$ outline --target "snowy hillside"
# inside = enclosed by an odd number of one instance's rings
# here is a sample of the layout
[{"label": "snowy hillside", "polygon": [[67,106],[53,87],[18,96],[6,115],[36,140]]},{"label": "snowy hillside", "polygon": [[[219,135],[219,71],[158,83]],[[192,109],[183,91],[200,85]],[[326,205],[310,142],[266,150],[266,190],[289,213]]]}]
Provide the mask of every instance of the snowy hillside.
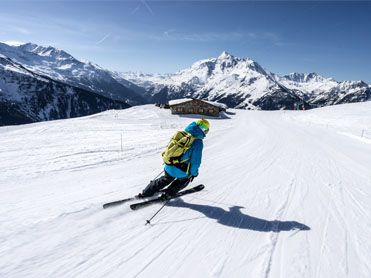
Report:
[{"label": "snowy hillside", "polygon": [[187,97],[193,97],[222,102],[231,107],[249,109],[273,110],[282,109],[292,109],[296,106],[314,107],[345,103],[365,101],[371,99],[371,89],[368,84],[361,81],[352,81],[338,82],[330,78],[325,78],[315,73],[305,74],[294,73],[282,76],[268,72],[255,61],[249,58],[242,58],[236,57],[224,51],[219,57],[197,61],[190,67],[174,74],[156,75],[129,72],[120,74],[119,76],[147,89],[147,97],[152,97],[154,101],[162,102],[173,99]]},{"label": "snowy hillside", "polygon": [[371,273],[371,170],[371,102],[325,107],[309,111],[278,111],[270,112],[235,110],[226,119],[211,119],[211,130],[206,139],[200,174],[193,184],[205,183],[205,190],[172,202],[155,218],[152,226],[144,226],[145,221],[160,207],[156,205],[133,212],[126,205],[106,210],[102,209],[101,204],[136,194],[161,171],[161,153],[173,133],[188,124],[193,118],[173,116],[166,110],[147,105],[80,118],[12,127],[0,127],[0,277],[266,277],[370,277]]},{"label": "snowy hillside", "polygon": [[38,74],[27,69],[20,64],[15,62],[11,59],[0,54],[0,126],[29,123],[40,121],[68,118],[88,115],[104,111],[108,109],[122,109],[130,106],[125,102],[116,101],[98,94],[51,79],[47,76]]},{"label": "snowy hillside", "polygon": [[88,62],[81,61],[64,51],[50,46],[46,47],[30,43],[17,46],[8,45],[0,42],[0,54],[23,66],[32,72],[49,77],[53,79],[82,89],[91,91],[112,99],[123,101],[133,104],[141,104],[146,103],[145,99],[134,91],[136,86],[127,81],[122,80],[118,82],[111,72],[100,67],[99,65]]}]

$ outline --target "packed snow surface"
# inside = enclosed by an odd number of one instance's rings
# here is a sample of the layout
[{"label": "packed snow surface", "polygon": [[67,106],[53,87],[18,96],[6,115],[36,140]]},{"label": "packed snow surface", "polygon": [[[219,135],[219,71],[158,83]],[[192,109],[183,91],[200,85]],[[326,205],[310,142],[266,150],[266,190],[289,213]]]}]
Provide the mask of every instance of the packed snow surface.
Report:
[{"label": "packed snow surface", "polygon": [[153,178],[161,171],[161,153],[174,132],[184,127],[195,118],[170,115],[170,111],[150,106],[135,107],[121,111],[109,111],[88,117],[0,128],[0,277],[342,277],[371,277],[371,223],[370,218],[371,194],[371,102],[330,107],[308,111],[235,111],[222,119],[210,119],[211,129],[206,139],[200,174],[192,185],[203,183],[206,187],[203,191],[173,201],[158,214],[150,227],[144,223],[161,205],[155,205],[136,211],[130,211],[127,204],[103,211],[101,204],[137,194]]}]

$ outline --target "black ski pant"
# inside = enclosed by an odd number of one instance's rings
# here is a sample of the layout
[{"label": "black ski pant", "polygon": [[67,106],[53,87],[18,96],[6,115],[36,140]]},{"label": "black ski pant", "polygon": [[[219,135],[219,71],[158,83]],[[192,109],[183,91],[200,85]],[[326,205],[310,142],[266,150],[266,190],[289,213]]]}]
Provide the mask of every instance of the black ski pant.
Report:
[{"label": "black ski pant", "polygon": [[164,170],[164,175],[156,179],[151,181],[143,191],[142,194],[143,197],[150,197],[161,190],[162,189],[169,185],[171,185],[169,187],[162,191],[170,195],[174,195],[179,191],[185,188],[190,182],[190,181],[188,177],[184,178],[175,178],[171,176],[165,171]]}]

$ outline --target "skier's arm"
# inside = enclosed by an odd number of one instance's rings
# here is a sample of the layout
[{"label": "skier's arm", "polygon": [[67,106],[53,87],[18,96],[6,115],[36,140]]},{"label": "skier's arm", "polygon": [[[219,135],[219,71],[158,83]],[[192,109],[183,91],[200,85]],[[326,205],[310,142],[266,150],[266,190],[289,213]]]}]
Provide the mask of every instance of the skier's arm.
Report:
[{"label": "skier's arm", "polygon": [[202,156],[203,144],[202,140],[196,140],[194,143],[193,149],[190,161],[191,165],[190,166],[190,175],[195,177],[198,176],[198,170],[201,164]]}]

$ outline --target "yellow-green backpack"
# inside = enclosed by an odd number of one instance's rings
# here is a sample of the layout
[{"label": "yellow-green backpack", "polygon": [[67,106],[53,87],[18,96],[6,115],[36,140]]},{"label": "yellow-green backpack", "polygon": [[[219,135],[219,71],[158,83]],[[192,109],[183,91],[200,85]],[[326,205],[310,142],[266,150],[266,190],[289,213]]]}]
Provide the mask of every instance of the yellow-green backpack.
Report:
[{"label": "yellow-green backpack", "polygon": [[163,160],[165,164],[169,165],[173,165],[183,163],[187,161],[182,161],[180,160],[182,155],[189,149],[193,142],[195,138],[189,133],[185,131],[179,131],[174,134],[165,150],[162,154]]}]

